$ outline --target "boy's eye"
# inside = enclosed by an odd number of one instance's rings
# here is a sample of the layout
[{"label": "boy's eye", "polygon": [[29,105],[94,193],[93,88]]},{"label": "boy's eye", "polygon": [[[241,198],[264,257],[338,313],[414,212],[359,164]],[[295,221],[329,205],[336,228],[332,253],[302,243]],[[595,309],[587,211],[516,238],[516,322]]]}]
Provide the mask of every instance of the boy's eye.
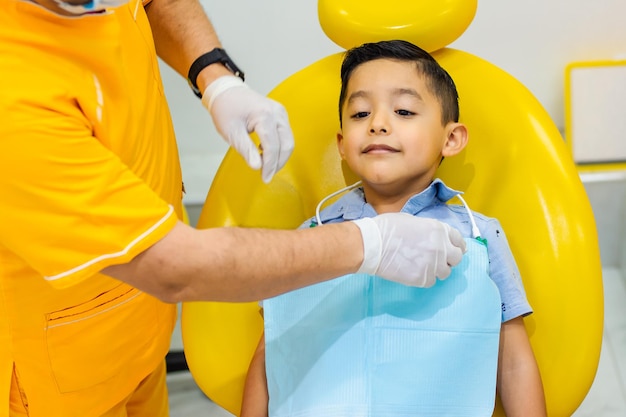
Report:
[{"label": "boy's eye", "polygon": [[351,117],[355,119],[358,119],[366,117],[369,115],[369,112],[364,112],[358,112],[354,113]]},{"label": "boy's eye", "polygon": [[396,113],[402,116],[410,116],[416,114],[408,110],[406,110],[400,109],[402,110],[397,110]]}]

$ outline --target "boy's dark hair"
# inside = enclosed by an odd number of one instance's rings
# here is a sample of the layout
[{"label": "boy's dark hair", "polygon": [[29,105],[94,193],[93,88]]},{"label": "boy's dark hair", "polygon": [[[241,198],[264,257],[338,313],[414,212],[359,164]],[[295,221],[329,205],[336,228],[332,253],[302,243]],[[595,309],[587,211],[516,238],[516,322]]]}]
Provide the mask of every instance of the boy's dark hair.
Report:
[{"label": "boy's dark hair", "polygon": [[345,54],[341,69],[341,91],[339,101],[339,111],[340,125],[342,121],[342,107],[346,98],[347,85],[353,71],[361,64],[378,59],[389,59],[415,62],[417,71],[426,77],[426,84],[429,89],[438,99],[442,108],[442,122],[445,126],[449,122],[458,122],[459,116],[458,93],[454,82],[450,76],[428,52],[409,42],[401,40],[391,40],[372,43],[367,43],[349,50]]}]

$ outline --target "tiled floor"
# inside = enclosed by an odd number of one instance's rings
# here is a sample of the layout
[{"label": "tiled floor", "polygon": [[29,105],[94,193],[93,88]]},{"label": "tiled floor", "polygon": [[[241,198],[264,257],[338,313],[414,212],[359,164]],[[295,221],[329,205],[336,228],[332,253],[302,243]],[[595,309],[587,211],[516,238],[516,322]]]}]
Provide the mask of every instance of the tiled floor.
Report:
[{"label": "tiled floor", "polygon": [[[587,397],[579,409],[575,412],[574,417],[626,417],[626,277],[622,276],[617,268],[605,268],[603,272],[605,299],[605,319],[603,344],[599,366],[595,381]],[[210,401],[197,387],[188,372],[177,372],[168,375],[168,385],[170,389],[171,417],[232,417],[232,415]]]},{"label": "tiled floor", "polygon": [[584,402],[574,415],[576,417],[626,417],[626,278],[617,269],[605,268],[603,272],[603,276],[605,303],[605,317],[603,343],[599,365],[595,380]]},{"label": "tiled floor", "polygon": [[199,390],[188,372],[176,372],[168,374],[168,386],[170,393],[170,417],[232,417],[233,415],[229,413],[211,401]]}]

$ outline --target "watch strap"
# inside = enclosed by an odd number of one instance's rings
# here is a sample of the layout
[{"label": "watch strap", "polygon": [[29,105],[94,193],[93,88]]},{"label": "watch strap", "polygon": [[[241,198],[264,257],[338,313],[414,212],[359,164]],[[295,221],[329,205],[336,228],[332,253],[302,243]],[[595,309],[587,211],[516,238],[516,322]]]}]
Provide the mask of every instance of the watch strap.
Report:
[{"label": "watch strap", "polygon": [[243,80],[245,75],[230,58],[223,48],[214,48],[213,50],[198,57],[192,64],[188,73],[188,81],[191,89],[197,97],[202,98],[202,93],[199,89],[197,83],[197,78],[200,72],[206,67],[215,63],[221,63],[232,73]]}]

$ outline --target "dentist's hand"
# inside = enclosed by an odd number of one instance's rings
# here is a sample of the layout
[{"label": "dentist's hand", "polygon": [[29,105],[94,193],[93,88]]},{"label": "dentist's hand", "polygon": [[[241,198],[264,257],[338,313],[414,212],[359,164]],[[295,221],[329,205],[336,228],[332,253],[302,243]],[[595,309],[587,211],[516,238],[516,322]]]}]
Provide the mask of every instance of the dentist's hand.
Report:
[{"label": "dentist's hand", "polygon": [[[211,83],[203,93],[202,102],[211,115],[216,128],[220,134],[246,161],[252,169],[262,169],[262,180],[268,184],[276,172],[283,167],[293,151],[294,141],[285,108],[279,103],[261,95],[251,89],[238,77],[228,75],[220,77]],[[261,144],[261,149],[257,148],[249,135],[253,131],[257,133]]]},{"label": "dentist's hand", "polygon": [[451,267],[459,263],[466,249],[465,242],[459,231],[437,220],[415,217],[406,213],[387,213],[371,218],[365,218],[354,221],[361,230],[364,247],[364,260],[358,272],[377,275],[389,280],[416,287],[429,287],[435,284],[436,279],[445,279],[450,275]]}]

